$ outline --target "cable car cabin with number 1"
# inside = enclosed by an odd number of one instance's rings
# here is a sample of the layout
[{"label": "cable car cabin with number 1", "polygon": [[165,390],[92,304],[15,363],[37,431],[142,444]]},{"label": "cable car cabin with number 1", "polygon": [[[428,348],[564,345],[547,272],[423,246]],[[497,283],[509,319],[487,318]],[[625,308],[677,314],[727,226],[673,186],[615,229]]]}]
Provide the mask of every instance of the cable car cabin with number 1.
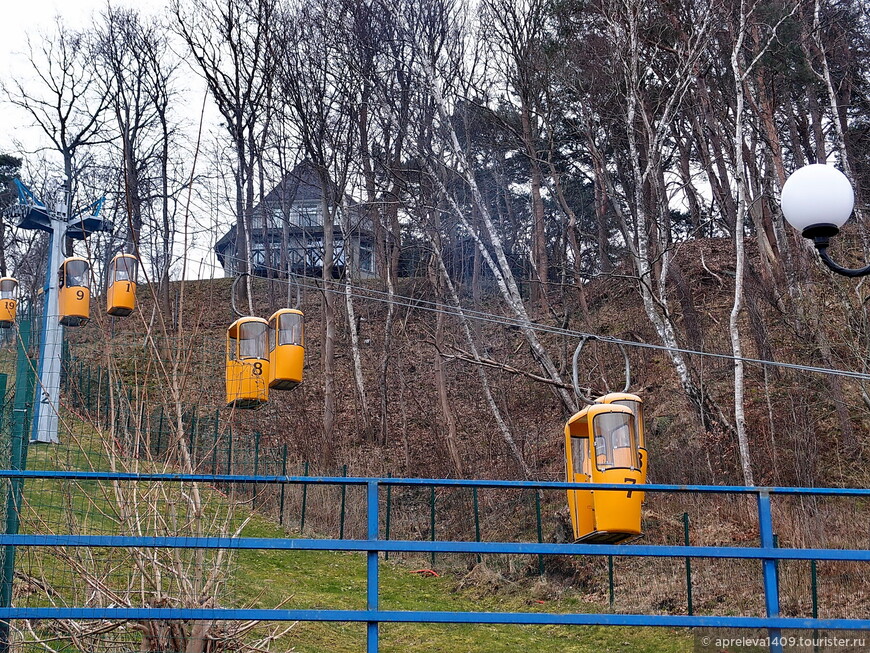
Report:
[{"label": "cable car cabin with number 1", "polygon": [[226,400],[227,406],[246,409],[257,408],[268,401],[269,382],[269,361],[268,354],[269,326],[265,319],[255,317],[242,317],[231,324],[227,331],[226,348]]},{"label": "cable car cabin with number 1", "polygon": [[641,537],[641,493],[632,491],[631,486],[640,482],[641,472],[638,460],[634,413],[629,408],[614,404],[594,404],[585,408],[570,418],[565,427],[566,449],[567,481],[573,483],[614,484],[629,484],[625,491],[581,489],[567,491],[569,508],[575,541],[585,543],[616,544]]},{"label": "cable car cabin with number 1", "polygon": [[292,390],[302,383],[304,363],[304,317],[301,311],[294,309],[280,309],[269,318],[269,388],[276,390]]},{"label": "cable car cabin with number 1", "polygon": [[136,284],[138,265],[138,261],[135,256],[121,253],[115,256],[109,265],[108,288],[106,297],[107,305],[107,313],[112,316],[122,317],[130,315],[135,308],[136,298]]},{"label": "cable car cabin with number 1", "polygon": [[89,320],[90,299],[89,276],[90,268],[86,259],[79,257],[70,257],[65,259],[58,271],[59,289],[59,304],[60,324],[67,326],[76,327],[85,325]]},{"label": "cable car cabin with number 1", "polygon": [[17,300],[18,282],[15,278],[9,277],[2,277],[0,280],[0,328],[11,328],[15,323],[17,308]]}]

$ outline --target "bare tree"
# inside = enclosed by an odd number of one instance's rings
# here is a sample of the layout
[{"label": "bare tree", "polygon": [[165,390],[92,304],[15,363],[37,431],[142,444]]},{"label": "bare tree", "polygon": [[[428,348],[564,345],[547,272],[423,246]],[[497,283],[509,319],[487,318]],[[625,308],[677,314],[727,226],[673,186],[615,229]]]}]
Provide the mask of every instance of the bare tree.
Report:
[{"label": "bare tree", "polygon": [[[275,0],[264,0],[219,2],[215,0],[171,0],[170,9],[175,19],[174,26],[189,48],[224,120],[224,125],[232,142],[235,156],[234,169],[236,226],[237,232],[233,266],[237,273],[250,273],[251,241],[258,149],[258,128],[266,113],[276,63],[272,43],[277,4]],[[250,280],[246,292],[250,302]]]},{"label": "bare tree", "polygon": [[108,87],[99,83],[101,72],[93,65],[86,34],[69,30],[58,16],[52,33],[27,38],[29,59],[34,75],[31,83],[25,83],[22,76],[3,83],[3,88],[8,100],[28,113],[62,159],[63,171],[68,186],[67,199],[67,216],[72,213],[72,199],[75,192],[78,171],[77,160],[84,148],[106,142],[105,124],[109,100]]},{"label": "bare tree", "polygon": [[[95,50],[100,66],[109,73],[105,80],[121,148],[123,188],[128,225],[125,247],[143,261],[152,260],[162,305],[161,315],[171,315],[169,277],[175,233],[174,226],[176,199],[171,170],[174,149],[177,144],[171,114],[172,84],[179,64],[166,58],[169,47],[163,28],[156,20],[144,21],[135,10],[117,8],[110,5],[104,10],[95,34]],[[145,226],[145,247],[141,245]]]}]

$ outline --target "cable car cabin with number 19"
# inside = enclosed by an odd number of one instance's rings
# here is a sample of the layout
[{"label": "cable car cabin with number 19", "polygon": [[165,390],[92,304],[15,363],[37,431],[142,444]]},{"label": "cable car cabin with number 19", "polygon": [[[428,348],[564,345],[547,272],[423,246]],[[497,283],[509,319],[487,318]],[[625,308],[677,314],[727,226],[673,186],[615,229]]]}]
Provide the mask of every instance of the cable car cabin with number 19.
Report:
[{"label": "cable car cabin with number 19", "polygon": [[0,328],[11,328],[15,323],[17,308],[17,300],[18,282],[15,278],[9,277],[2,277],[0,280]]},{"label": "cable car cabin with number 19", "polygon": [[79,257],[70,257],[65,259],[58,271],[59,291],[59,304],[60,324],[73,327],[84,326],[89,320],[90,299],[89,276],[90,268],[86,259]]},{"label": "cable car cabin with number 19", "polygon": [[625,491],[613,490],[578,489],[567,491],[569,508],[575,541],[585,543],[617,544],[641,537],[641,503],[640,492],[632,491],[631,486],[640,482],[641,472],[638,460],[634,413],[629,408],[614,404],[594,404],[585,408],[570,418],[565,427],[566,449],[567,481],[573,483],[612,484],[629,484]]},{"label": "cable car cabin with number 19", "polygon": [[294,309],[280,309],[269,318],[269,358],[270,362],[269,371],[269,388],[276,390],[292,390],[302,383],[304,363],[304,317],[301,311]]},{"label": "cable car cabin with number 19", "polygon": [[135,308],[136,298],[136,284],[138,265],[138,261],[135,256],[121,253],[115,256],[109,265],[108,288],[106,297],[107,305],[107,313],[112,316],[122,317],[130,315]]},{"label": "cable car cabin with number 19", "polygon": [[268,355],[269,327],[265,319],[250,316],[240,318],[231,324],[227,331],[226,348],[226,400],[227,406],[246,409],[257,408],[268,401],[269,360]]}]

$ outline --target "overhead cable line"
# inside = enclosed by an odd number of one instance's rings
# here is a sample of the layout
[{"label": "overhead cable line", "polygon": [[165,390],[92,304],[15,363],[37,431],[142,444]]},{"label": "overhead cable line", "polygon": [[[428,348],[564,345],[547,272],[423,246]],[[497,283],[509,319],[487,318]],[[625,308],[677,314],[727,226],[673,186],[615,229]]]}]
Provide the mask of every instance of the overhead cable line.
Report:
[{"label": "overhead cable line", "polygon": [[[629,340],[568,329],[461,307],[455,307],[448,304],[353,285],[350,295],[355,298],[390,304],[406,308],[422,310],[451,317],[462,317],[491,324],[552,334],[571,338],[593,340],[606,344],[682,354],[731,361],[739,360],[745,363],[870,381],[870,373],[744,357],[736,357],[731,354],[705,351]],[[316,282],[306,281],[306,277],[294,276],[294,282],[303,289],[345,296],[346,292],[343,288],[324,288]],[[278,274],[286,274],[284,270],[260,264],[259,269]],[[219,265],[201,260],[201,267],[224,271]],[[288,280],[263,278],[270,281],[289,282]]]}]

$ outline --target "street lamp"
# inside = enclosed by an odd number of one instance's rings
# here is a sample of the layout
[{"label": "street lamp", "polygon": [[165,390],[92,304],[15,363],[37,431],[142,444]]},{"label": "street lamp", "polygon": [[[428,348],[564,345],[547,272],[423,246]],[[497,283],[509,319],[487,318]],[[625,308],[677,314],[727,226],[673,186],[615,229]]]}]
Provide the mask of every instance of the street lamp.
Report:
[{"label": "street lamp", "polygon": [[798,169],[786,180],[781,193],[781,206],[783,214],[790,225],[799,231],[803,237],[812,240],[824,264],[834,272],[849,277],[858,277],[870,274],[870,265],[859,269],[850,269],[842,267],[834,262],[827,253],[831,238],[837,235],[840,229],[850,216],[854,206],[854,193],[850,182],[844,174],[832,166],[824,164],[811,164]]}]

